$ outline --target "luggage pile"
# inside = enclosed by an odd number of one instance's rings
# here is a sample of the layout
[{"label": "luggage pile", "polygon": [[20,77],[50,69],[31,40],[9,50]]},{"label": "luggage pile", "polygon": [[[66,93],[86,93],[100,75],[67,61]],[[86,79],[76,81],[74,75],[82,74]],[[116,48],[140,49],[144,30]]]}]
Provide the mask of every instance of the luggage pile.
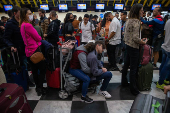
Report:
[{"label": "luggage pile", "polygon": [[140,63],[138,71],[137,84],[139,90],[142,91],[147,91],[151,89],[152,80],[153,76],[153,67],[151,63],[152,55],[153,51],[152,53],[152,47],[151,47],[148,45],[142,45],[140,48]]},{"label": "luggage pile", "polygon": [[138,95],[133,103],[129,113],[170,113],[170,90],[167,94],[164,102],[160,99],[154,97],[150,95],[142,94],[140,94]]}]

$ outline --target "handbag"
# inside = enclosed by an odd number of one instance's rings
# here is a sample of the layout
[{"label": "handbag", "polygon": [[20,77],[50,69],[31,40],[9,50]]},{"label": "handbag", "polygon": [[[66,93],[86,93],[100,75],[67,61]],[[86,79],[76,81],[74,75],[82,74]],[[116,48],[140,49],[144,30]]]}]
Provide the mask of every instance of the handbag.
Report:
[{"label": "handbag", "polygon": [[[39,63],[40,61],[45,60],[45,58],[41,51],[41,50],[39,46],[37,41],[38,48],[40,49],[40,52],[35,52],[35,53],[31,55],[30,60],[35,64]],[[25,26],[24,24],[25,37],[27,38],[26,35]],[[27,41],[27,45],[28,47],[28,43]],[[29,52],[29,49],[28,50]]]}]

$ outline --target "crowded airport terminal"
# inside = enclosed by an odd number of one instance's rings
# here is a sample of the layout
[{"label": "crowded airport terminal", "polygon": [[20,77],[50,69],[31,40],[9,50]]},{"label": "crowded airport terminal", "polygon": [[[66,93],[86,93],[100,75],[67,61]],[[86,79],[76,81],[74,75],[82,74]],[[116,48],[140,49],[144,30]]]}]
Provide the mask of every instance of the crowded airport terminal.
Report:
[{"label": "crowded airport terminal", "polygon": [[0,0],[0,113],[170,113],[170,0]]}]

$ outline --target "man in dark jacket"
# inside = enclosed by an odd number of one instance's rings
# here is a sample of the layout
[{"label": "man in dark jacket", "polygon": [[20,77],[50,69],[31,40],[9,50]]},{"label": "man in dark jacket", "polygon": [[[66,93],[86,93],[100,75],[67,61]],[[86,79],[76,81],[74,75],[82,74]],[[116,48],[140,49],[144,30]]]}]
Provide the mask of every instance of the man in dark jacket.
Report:
[{"label": "man in dark jacket", "polygon": [[57,43],[59,40],[59,34],[60,20],[57,19],[56,16],[57,15],[55,11],[51,11],[50,14],[50,19],[53,21],[49,24],[48,29],[48,30],[47,34],[44,34],[44,36],[48,41],[49,42],[55,46],[56,47],[58,47]]},{"label": "man in dark jacket", "polygon": [[108,69],[104,68],[102,64],[101,65],[101,61],[98,60],[101,59],[100,54],[104,51],[105,45],[103,41],[96,41],[95,44],[95,50],[89,53],[87,57],[87,63],[90,68],[92,75],[91,80],[95,81],[99,81],[103,79],[104,79],[102,85],[100,89],[99,94],[105,97],[106,98],[111,98],[111,96],[106,90],[107,87],[112,77],[112,73],[106,70]]},{"label": "man in dark jacket", "polygon": [[153,38],[152,45],[154,49],[153,50],[154,61],[153,66],[154,68],[158,68],[156,64],[159,58],[159,51],[160,51],[163,40],[163,36],[164,26],[165,25],[162,15],[161,17],[162,8],[160,7],[156,7],[153,12],[153,16],[156,18],[151,21],[146,21],[142,19],[141,21],[145,24],[149,25],[153,25]]},{"label": "man in dark jacket", "polygon": [[[20,31],[19,23],[20,13],[20,8],[16,6],[14,6],[12,10],[13,14],[14,15],[12,19],[7,22],[5,28],[4,37],[3,35],[4,43],[7,44],[10,48],[11,46],[11,50],[14,50],[14,52],[18,51],[19,56],[21,64],[22,65],[26,66],[26,70],[27,68],[27,58],[25,54],[25,47]],[[29,85],[33,87],[34,85],[30,80],[28,76],[28,81]]]}]

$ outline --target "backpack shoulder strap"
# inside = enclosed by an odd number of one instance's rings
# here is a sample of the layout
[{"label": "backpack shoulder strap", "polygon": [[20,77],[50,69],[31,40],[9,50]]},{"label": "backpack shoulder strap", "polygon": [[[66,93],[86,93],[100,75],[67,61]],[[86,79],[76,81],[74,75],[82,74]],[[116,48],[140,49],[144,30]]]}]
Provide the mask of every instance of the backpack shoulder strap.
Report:
[{"label": "backpack shoulder strap", "polygon": [[80,23],[80,28],[81,30],[82,21]]}]

